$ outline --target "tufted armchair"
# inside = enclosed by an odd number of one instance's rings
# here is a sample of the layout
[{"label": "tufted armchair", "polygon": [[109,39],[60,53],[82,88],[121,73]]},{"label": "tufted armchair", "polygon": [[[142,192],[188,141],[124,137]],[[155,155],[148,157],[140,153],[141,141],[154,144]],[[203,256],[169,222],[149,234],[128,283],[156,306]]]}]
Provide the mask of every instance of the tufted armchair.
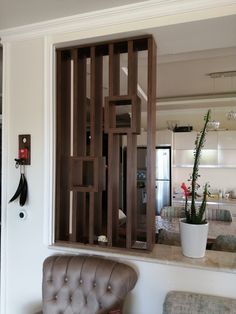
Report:
[{"label": "tufted armchair", "polygon": [[99,257],[83,256],[58,255],[49,257],[44,261],[43,270],[43,314],[115,314],[122,313],[122,308],[124,300],[129,291],[133,289],[137,280],[137,274],[130,266],[117,262]]}]

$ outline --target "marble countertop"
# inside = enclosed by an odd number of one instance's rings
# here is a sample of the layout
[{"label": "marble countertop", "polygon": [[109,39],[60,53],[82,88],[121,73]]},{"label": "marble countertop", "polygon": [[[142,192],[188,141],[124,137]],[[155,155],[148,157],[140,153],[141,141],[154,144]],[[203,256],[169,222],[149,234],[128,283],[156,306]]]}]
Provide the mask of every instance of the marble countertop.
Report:
[{"label": "marble countertop", "polygon": [[149,252],[135,250],[131,251],[119,249],[112,248],[110,249],[96,245],[93,246],[77,244],[71,244],[70,248],[67,244],[61,242],[56,244],[50,245],[49,248],[55,250],[59,252],[74,254],[84,254],[104,256],[110,258],[117,258],[130,261],[134,260],[153,263],[170,265],[184,267],[201,269],[214,271],[218,271],[236,274],[236,254],[228,252],[213,251],[207,250],[204,258],[190,258],[183,256],[181,251],[181,247],[164,245],[158,244],[154,245],[153,251],[148,253]]}]

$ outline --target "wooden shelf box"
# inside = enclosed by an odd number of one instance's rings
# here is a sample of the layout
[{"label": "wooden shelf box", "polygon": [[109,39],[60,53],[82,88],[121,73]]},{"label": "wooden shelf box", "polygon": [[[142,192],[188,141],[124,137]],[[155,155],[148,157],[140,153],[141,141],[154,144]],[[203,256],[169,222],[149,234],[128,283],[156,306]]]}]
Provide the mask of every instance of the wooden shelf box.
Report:
[{"label": "wooden shelf box", "polygon": [[87,156],[85,157],[71,157],[70,168],[71,179],[70,182],[70,190],[80,192],[97,192],[101,191],[105,189],[105,158],[101,157],[93,157]]},{"label": "wooden shelf box", "polygon": [[[141,102],[140,98],[136,95],[131,96],[126,95],[122,96],[109,96],[105,98],[105,133],[128,134],[126,133],[140,134],[141,128],[140,124],[141,118]],[[119,127],[117,122],[119,113],[119,109],[121,109],[121,115],[123,111],[124,112],[129,114],[130,120],[127,126]]]}]

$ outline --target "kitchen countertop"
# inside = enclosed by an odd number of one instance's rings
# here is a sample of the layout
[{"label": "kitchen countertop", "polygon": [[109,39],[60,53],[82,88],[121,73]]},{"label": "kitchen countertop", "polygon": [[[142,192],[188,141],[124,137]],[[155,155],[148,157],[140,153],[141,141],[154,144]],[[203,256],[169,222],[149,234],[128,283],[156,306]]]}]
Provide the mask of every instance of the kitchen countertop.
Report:
[{"label": "kitchen countertop", "polygon": [[[214,198],[207,200],[207,204],[211,204],[228,205],[226,204],[231,205],[236,205],[236,199],[228,198],[230,199],[222,198]],[[173,202],[184,203],[185,201],[186,200],[182,197],[180,198],[178,197],[174,197],[174,195],[172,200]],[[196,204],[200,203],[201,201],[201,199],[196,199]],[[190,203],[190,200],[189,201]]]},{"label": "kitchen countertop", "polygon": [[189,258],[182,255],[181,251],[181,247],[156,244],[152,252],[146,252],[135,250],[131,252],[131,251],[119,249],[109,249],[97,246],[89,247],[89,245],[71,244],[69,248],[67,243],[65,244],[61,243],[49,246],[51,249],[65,253],[79,254],[83,253],[88,254],[93,254],[105,256],[118,258],[128,260],[134,260],[162,264],[185,267],[203,269],[203,270],[220,271],[225,272],[232,273],[236,274],[236,264],[235,253],[215,251],[206,250],[206,255],[202,258]]}]

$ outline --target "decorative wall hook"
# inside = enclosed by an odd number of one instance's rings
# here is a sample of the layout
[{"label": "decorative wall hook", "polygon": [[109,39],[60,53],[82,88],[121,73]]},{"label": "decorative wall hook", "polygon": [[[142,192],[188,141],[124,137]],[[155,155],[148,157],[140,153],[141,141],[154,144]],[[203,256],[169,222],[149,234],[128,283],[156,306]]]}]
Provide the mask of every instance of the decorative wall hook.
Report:
[{"label": "decorative wall hook", "polygon": [[15,166],[16,168],[20,168],[20,180],[16,191],[12,198],[10,199],[9,203],[14,201],[15,200],[19,197],[19,202],[20,206],[24,206],[27,199],[28,190],[28,186],[27,181],[25,175],[25,165],[29,165],[30,163],[30,156],[31,136],[29,135],[19,135],[18,139],[19,143],[19,158],[15,158]]}]

